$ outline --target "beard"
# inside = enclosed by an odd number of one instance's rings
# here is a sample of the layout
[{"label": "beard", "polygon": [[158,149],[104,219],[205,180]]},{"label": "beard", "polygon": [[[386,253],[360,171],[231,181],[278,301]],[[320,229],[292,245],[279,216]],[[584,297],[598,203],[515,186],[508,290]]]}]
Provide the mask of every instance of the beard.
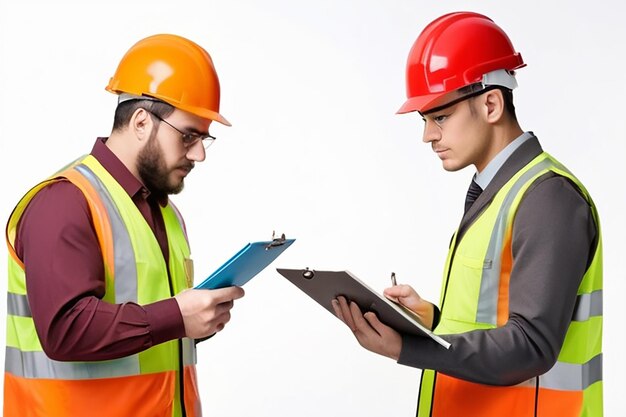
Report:
[{"label": "beard", "polygon": [[[137,158],[137,162],[138,172],[142,181],[148,190],[158,199],[166,198],[169,194],[177,194],[183,190],[184,186],[184,179],[177,182],[170,179],[170,174],[173,170],[169,170],[166,165],[162,149],[156,138],[156,130],[151,134],[145,147],[139,154]],[[189,162],[180,166],[190,169],[193,167],[193,163]]]}]

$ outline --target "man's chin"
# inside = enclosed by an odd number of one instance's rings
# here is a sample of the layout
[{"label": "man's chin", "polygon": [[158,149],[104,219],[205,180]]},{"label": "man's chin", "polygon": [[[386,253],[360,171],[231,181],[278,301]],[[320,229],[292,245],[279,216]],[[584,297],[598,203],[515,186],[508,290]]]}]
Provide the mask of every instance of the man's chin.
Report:
[{"label": "man's chin", "polygon": [[443,160],[442,162],[442,166],[445,171],[450,172],[455,172],[460,170],[469,165],[466,165],[460,164],[448,159],[449,160]]},{"label": "man's chin", "polygon": [[455,172],[459,170],[460,168],[454,165],[444,163],[443,165],[443,169],[448,172]]},{"label": "man's chin", "polygon": [[180,180],[178,184],[176,185],[172,185],[168,194],[179,194],[184,188],[184,180]]}]

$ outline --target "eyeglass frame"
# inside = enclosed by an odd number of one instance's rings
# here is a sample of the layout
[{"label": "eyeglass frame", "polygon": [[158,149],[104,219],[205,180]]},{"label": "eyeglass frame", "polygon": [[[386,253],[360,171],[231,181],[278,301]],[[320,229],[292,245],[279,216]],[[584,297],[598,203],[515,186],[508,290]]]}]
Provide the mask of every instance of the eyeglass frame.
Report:
[{"label": "eyeglass frame", "polygon": [[[502,87],[497,85],[492,85],[486,86],[481,83],[476,83],[465,87],[460,90],[466,89],[469,91],[465,94],[457,97],[446,103],[424,111],[417,112],[423,117],[429,114],[438,112],[453,106],[461,102],[469,99],[483,94],[490,91]],[[457,93],[456,91],[453,93]]]},{"label": "eyeglass frame", "polygon": [[202,141],[204,149],[208,149],[212,145],[217,138],[209,133],[201,134],[193,132],[184,132],[179,129],[163,118],[152,111],[145,109],[145,110],[161,122],[163,122],[181,134],[181,137],[183,145],[186,149],[190,148],[200,141]]}]

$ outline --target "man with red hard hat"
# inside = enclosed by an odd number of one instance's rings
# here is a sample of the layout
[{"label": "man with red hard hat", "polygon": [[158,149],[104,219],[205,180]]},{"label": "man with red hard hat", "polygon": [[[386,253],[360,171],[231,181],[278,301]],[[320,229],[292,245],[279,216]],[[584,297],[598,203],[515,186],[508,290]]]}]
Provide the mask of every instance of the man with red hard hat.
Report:
[{"label": "man with red hard hat", "polygon": [[12,212],[6,230],[9,258],[6,355],[4,389],[4,416],[106,417],[121,416],[163,417],[201,416],[196,374],[195,339],[206,338],[222,330],[229,320],[234,301],[245,294],[239,286],[212,290],[193,290],[193,268],[185,226],[181,215],[168,196],[180,192],[195,163],[205,160],[205,148],[216,139],[209,132],[212,121],[230,125],[219,112],[220,84],[210,55],[200,45],[178,35],[160,34],[141,39],[127,51],[105,90],[120,95],[110,137],[97,139],[90,154],[75,161],[28,191]]},{"label": "man with red hard hat", "polygon": [[511,417],[526,416],[602,416],[602,247],[598,212],[587,190],[569,170],[542,149],[535,134],[521,129],[515,113],[512,91],[517,85],[514,71],[526,65],[503,30],[486,16],[466,11],[443,15],[427,25],[411,48],[406,69],[407,99],[397,113],[419,112],[424,122],[423,142],[430,144],[446,171],[456,171],[471,165],[477,169],[467,194],[464,214],[449,246],[439,307],[423,299],[409,285],[394,285],[383,292],[417,314],[427,326],[452,345],[447,350],[429,338],[404,335],[381,323],[373,312],[362,313],[357,305],[341,296],[332,301],[336,314],[350,327],[361,346],[406,365],[422,369],[417,416]]}]

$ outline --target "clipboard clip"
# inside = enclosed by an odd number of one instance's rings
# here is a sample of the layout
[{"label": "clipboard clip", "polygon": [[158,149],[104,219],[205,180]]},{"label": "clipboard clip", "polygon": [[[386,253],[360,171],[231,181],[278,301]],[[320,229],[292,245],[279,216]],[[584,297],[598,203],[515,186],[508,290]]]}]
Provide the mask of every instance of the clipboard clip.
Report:
[{"label": "clipboard clip", "polygon": [[286,239],[286,237],[284,233],[279,237],[275,237],[275,231],[273,231],[272,236],[272,240],[267,246],[266,244],[265,250],[268,250],[274,247],[281,246],[285,243]]}]

